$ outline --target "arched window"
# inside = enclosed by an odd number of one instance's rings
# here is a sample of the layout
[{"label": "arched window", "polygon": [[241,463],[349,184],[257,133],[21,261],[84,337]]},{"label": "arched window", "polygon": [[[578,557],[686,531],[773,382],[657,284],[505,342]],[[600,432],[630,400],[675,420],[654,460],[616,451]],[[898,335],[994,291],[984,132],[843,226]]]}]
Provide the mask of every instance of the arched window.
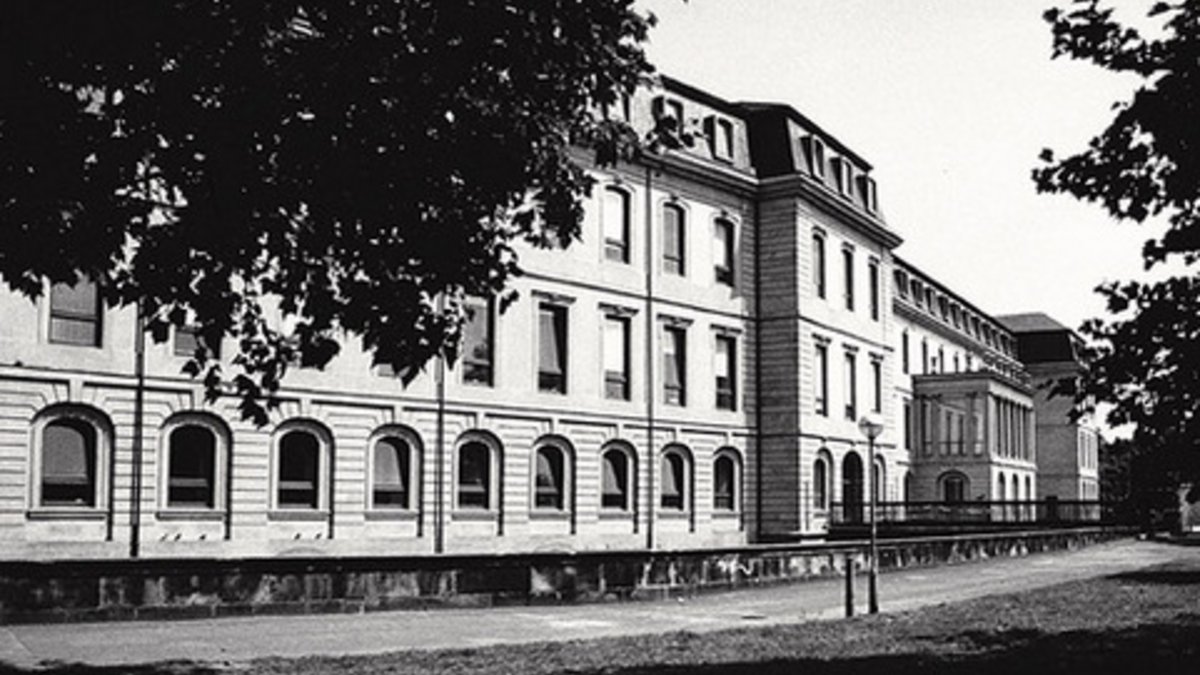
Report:
[{"label": "arched window", "polygon": [[480,441],[473,440],[461,445],[459,449],[457,486],[458,490],[457,507],[467,509],[493,509],[493,472],[491,447]]},{"label": "arched window", "polygon": [[1025,481],[1025,499],[1028,501],[1033,501],[1034,497],[1032,489],[1032,484],[1031,477],[1026,476]]},{"label": "arched window", "polygon": [[1006,486],[1005,477],[1003,473],[999,473],[997,479],[997,487],[996,500],[1002,501],[1007,499]]},{"label": "arched window", "polygon": [[217,436],[211,428],[198,424],[186,423],[175,427],[168,433],[167,485],[166,506],[171,507],[212,509],[217,505],[216,483],[217,479],[218,451]]},{"label": "arched window", "polygon": [[963,474],[956,472],[946,472],[939,479],[943,501],[946,503],[961,503],[966,501],[969,485],[967,478]]},{"label": "arched window", "polygon": [[739,473],[739,457],[734,451],[727,449],[719,452],[714,460],[713,471],[713,494],[714,498],[713,507],[715,511],[738,511],[740,506]]},{"label": "arched window", "polygon": [[321,449],[322,443],[313,432],[302,429],[293,429],[286,432],[278,439],[278,460],[277,507],[285,509],[319,509],[322,503],[322,469],[323,461]]},{"label": "arched window", "polygon": [[374,444],[372,458],[371,506],[375,508],[390,509],[412,509],[413,499],[413,449],[407,440],[399,436],[389,435],[378,438]]},{"label": "arched window", "polygon": [[630,479],[633,473],[631,456],[627,451],[614,447],[603,452],[601,464],[602,480],[601,508],[606,509],[628,511],[632,509],[631,498]]},{"label": "arched window", "polygon": [[824,511],[828,509],[830,500],[829,461],[826,453],[822,452],[814,462],[812,483],[813,487],[813,508],[819,511]]},{"label": "arched window", "polygon": [[59,418],[46,423],[42,430],[41,483],[40,506],[62,506],[95,507],[98,501],[98,454],[97,431],[93,425],[80,419],[68,418]]},{"label": "arched window", "polygon": [[536,450],[536,473],[534,503],[535,508],[562,511],[566,508],[566,499],[567,461],[566,454],[559,446],[552,444],[543,444]]},{"label": "arched window", "polygon": [[845,519],[850,522],[861,522],[863,515],[862,509],[864,495],[863,462],[856,452],[848,452],[843,461],[842,491]]},{"label": "arched window", "polygon": [[662,509],[672,511],[686,511],[689,499],[689,487],[690,477],[688,461],[683,452],[677,449],[670,449],[663,454],[661,464],[661,493],[660,504]]}]

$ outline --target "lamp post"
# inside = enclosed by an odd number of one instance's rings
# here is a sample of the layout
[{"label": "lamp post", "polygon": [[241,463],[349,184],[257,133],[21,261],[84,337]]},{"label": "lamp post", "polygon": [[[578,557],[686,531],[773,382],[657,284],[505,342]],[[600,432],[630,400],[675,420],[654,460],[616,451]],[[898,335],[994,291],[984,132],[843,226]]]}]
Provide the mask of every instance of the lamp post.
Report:
[{"label": "lamp post", "polygon": [[868,511],[869,533],[868,566],[868,613],[873,614],[878,613],[877,579],[878,575],[876,502],[876,472],[874,447],[875,439],[883,432],[884,424],[882,416],[876,413],[867,413],[858,422],[859,431],[868,439],[868,488],[869,492]]}]

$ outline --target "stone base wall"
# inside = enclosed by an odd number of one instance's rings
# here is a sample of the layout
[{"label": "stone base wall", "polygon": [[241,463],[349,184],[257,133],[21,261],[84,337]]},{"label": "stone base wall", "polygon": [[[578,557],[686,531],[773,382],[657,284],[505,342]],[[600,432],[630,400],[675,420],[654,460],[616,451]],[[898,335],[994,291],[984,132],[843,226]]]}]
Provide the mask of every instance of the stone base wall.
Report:
[{"label": "stone base wall", "polygon": [[[332,613],[424,608],[609,601],[663,597],[804,580],[842,574],[848,559],[863,565],[864,542],[844,542],[836,544],[766,545],[713,550],[638,551],[554,554],[329,558],[284,558],[164,560],[160,559],[35,562],[0,562],[0,623],[196,618],[277,613]],[[910,568],[1075,548],[1122,536],[1117,530],[1097,529],[1005,533],[886,541],[880,545],[880,569]]]}]

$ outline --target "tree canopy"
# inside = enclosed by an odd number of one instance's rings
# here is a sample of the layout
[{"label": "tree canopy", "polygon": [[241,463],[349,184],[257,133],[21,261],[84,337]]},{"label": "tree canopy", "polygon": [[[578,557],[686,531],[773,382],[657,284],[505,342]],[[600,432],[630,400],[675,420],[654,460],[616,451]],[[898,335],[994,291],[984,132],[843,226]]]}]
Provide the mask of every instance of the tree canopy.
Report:
[{"label": "tree canopy", "polygon": [[208,345],[223,336],[236,339],[235,373],[224,373],[202,344],[188,369],[204,376],[212,396],[225,387],[242,395],[243,414],[265,420],[260,402],[275,391],[290,365],[323,366],[336,354],[346,336],[355,335],[379,362],[410,378],[434,355],[454,357],[466,295],[496,296],[519,270],[514,243],[562,247],[578,236],[583,199],[592,185],[573,148],[592,147],[599,161],[611,161],[634,141],[629,128],[595,112],[631,93],[652,72],[641,47],[653,18],[635,13],[632,0],[257,0],[121,0],[86,2],[15,0],[6,4],[0,33],[0,275],[9,286],[33,298],[46,283],[94,279],[109,305],[138,305],[155,339],[165,339],[170,326],[196,325]]},{"label": "tree canopy", "polygon": [[1096,289],[1106,298],[1110,316],[1086,321],[1081,331],[1092,340],[1090,369],[1078,392],[1080,400],[1095,399],[1113,404],[1107,420],[1116,425],[1135,423],[1135,442],[1150,448],[1200,452],[1200,279],[1195,265],[1200,258],[1200,87],[1200,2],[1156,3],[1148,12],[1163,27],[1149,36],[1114,19],[1113,11],[1093,0],[1077,0],[1066,8],[1049,10],[1045,16],[1053,29],[1053,54],[1089,61],[1106,69],[1137,75],[1142,82],[1131,100],[1117,104],[1112,122],[1079,153],[1058,159],[1051,150],[1042,151],[1043,164],[1032,173],[1040,191],[1067,193],[1099,204],[1114,217],[1139,223],[1149,219],[1166,225],[1163,233],[1146,241],[1142,253],[1147,270],[1168,260],[1181,261],[1183,273],[1160,281],[1110,282]]}]

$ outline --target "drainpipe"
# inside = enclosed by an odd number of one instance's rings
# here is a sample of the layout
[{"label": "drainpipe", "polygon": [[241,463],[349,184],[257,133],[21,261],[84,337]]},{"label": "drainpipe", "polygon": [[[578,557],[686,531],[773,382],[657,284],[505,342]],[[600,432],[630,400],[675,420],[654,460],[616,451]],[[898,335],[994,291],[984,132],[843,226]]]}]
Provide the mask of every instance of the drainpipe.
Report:
[{"label": "drainpipe", "polygon": [[[445,372],[446,366],[444,354],[439,351],[436,357],[435,374],[436,397],[437,401],[436,422],[435,490],[434,513],[434,553],[444,553],[444,500],[445,488],[444,483],[445,469],[444,465],[445,451]],[[444,312],[444,296],[438,295],[438,310]]]},{"label": "drainpipe", "polygon": [[142,494],[144,411],[145,373],[145,327],[140,302],[134,306],[136,312],[135,345],[135,391],[132,450],[131,508],[130,513],[130,558],[138,558],[140,553],[141,502]]},{"label": "drainpipe", "polygon": [[655,525],[654,520],[655,472],[656,458],[654,434],[655,389],[654,378],[655,367],[654,350],[655,320],[653,313],[654,268],[653,243],[652,168],[648,158],[643,155],[642,159],[645,166],[644,186],[645,252],[645,275],[646,337],[645,344],[646,372],[645,377],[646,387],[647,459],[647,505],[646,548],[652,550],[655,545],[654,535]]}]

